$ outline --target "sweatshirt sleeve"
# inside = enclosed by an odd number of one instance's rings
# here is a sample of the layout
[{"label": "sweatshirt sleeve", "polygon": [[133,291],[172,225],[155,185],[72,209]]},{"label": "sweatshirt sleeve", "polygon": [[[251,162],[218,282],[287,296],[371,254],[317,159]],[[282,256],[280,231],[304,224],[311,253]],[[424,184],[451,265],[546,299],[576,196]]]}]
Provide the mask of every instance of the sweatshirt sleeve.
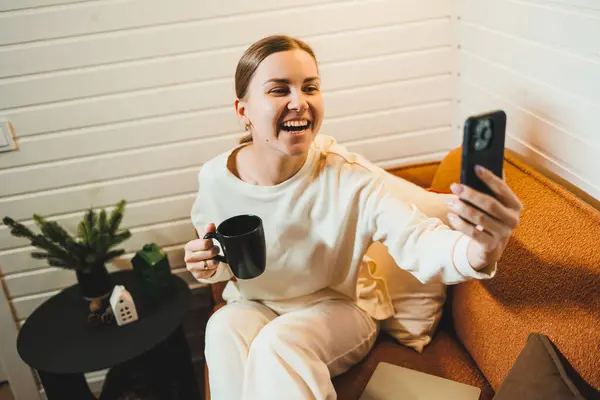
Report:
[{"label": "sweatshirt sleeve", "polygon": [[490,279],[496,274],[496,264],[478,270],[473,269],[467,258],[467,248],[472,238],[450,228],[437,218],[429,218],[422,214],[414,203],[407,199],[405,194],[401,193],[402,187],[386,177],[387,172],[375,170],[372,182],[365,187],[367,195],[365,210],[366,223],[374,241],[380,241],[385,245],[398,266],[414,275],[422,283],[435,281],[447,284],[454,284],[472,279]]},{"label": "sweatshirt sleeve", "polygon": [[[209,178],[203,179],[201,170],[198,177],[199,185],[198,192],[191,211],[191,219],[199,238],[203,238],[206,226],[212,222],[211,218],[206,213],[206,207],[203,201],[208,190],[207,186],[210,186]],[[232,273],[227,263],[220,262],[214,275],[207,279],[196,279],[201,283],[212,284],[222,281],[226,281],[232,278]]]}]

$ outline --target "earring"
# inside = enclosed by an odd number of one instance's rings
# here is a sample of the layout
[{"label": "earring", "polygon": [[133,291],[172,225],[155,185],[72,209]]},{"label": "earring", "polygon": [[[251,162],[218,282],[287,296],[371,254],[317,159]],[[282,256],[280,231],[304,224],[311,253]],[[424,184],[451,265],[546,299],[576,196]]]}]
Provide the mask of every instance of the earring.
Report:
[{"label": "earring", "polygon": [[249,122],[247,122],[244,126],[245,131],[249,131],[251,127],[251,123]]}]

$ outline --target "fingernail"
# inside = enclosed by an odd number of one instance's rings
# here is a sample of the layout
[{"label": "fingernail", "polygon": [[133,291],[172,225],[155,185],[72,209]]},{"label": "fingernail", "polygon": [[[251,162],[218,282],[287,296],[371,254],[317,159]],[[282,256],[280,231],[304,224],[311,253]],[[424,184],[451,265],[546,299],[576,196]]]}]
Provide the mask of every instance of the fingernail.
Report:
[{"label": "fingernail", "polygon": [[455,220],[456,216],[454,215],[456,214],[450,213],[447,214],[448,219],[452,221]]},{"label": "fingernail", "polygon": [[484,174],[485,172],[485,168],[479,165],[476,165],[475,168],[476,173],[480,175]]},{"label": "fingernail", "polygon": [[453,183],[450,187],[451,190],[454,194],[459,195],[463,192],[463,186],[455,183]]}]

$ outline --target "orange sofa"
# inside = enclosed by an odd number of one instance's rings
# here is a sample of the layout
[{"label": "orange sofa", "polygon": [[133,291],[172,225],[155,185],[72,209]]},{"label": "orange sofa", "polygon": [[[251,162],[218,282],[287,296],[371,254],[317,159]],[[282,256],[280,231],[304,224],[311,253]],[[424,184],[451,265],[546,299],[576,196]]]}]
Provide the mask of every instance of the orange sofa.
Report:
[{"label": "orange sofa", "polygon": [[[482,388],[481,399],[491,399],[502,383],[524,346],[530,332],[545,333],[586,384],[600,391],[600,269],[600,211],[577,198],[561,186],[545,177],[507,151],[505,162],[506,180],[524,204],[521,221],[500,261],[496,277],[489,281],[473,281],[449,287],[443,318],[432,341],[421,354],[401,345],[385,333],[381,333],[375,346],[366,358],[347,372],[332,379],[340,400],[358,399],[379,362],[387,362]],[[455,149],[442,162],[408,166],[388,171],[393,174],[435,191],[447,192],[451,183],[459,180],[460,149]],[[215,309],[223,305],[222,293],[224,282],[212,286]],[[206,376],[206,398],[210,399],[210,390]]]}]

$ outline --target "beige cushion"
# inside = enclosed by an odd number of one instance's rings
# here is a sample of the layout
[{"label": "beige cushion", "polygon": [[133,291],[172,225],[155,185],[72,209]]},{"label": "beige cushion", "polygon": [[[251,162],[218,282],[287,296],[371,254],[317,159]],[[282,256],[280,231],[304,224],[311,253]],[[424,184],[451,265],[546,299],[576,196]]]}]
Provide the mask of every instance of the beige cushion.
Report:
[{"label": "beige cushion", "polygon": [[[445,300],[446,290],[445,285],[438,283],[423,284],[409,273],[399,268],[383,244],[376,242],[368,249],[367,257],[372,258],[376,264],[374,275],[384,279],[394,310],[394,315],[382,321],[381,327],[399,342],[419,352],[431,341],[435,329],[441,318],[443,304]],[[447,216],[448,209],[443,198],[455,196],[430,192],[410,182],[390,174],[390,184],[395,194],[416,207],[426,216],[440,219],[448,225]]]}]

